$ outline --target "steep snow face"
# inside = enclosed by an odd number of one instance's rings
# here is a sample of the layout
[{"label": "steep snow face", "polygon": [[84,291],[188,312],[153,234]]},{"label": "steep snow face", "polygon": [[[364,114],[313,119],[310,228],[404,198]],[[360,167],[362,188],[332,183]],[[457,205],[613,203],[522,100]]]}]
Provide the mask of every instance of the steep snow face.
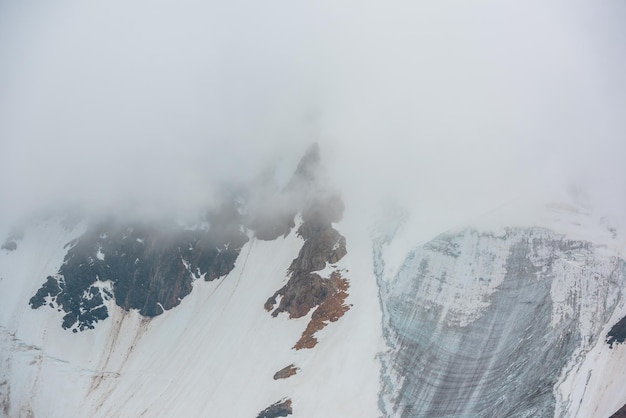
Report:
[{"label": "steep snow face", "polygon": [[[294,235],[274,242],[252,241],[246,246],[242,261],[224,281],[209,282],[195,281],[193,290],[170,315],[151,320],[134,311],[126,312],[114,304],[112,300],[106,301],[111,317],[92,330],[75,334],[63,330],[59,324],[62,312],[29,309],[24,293],[32,290],[45,272],[58,268],[62,263],[65,242],[72,235],[47,223],[26,231],[24,239],[13,252],[2,254],[2,292],[15,295],[15,305],[2,306],[3,345],[3,399],[9,415],[19,415],[31,411],[36,415],[55,416],[137,416],[146,410],[152,414],[186,412],[191,415],[214,410],[224,417],[241,410],[253,416],[265,407],[285,395],[284,390],[251,390],[257,383],[261,389],[270,385],[272,374],[292,358],[285,359],[304,326],[296,321],[277,322],[263,311],[263,298],[284,280],[286,267],[297,254],[301,240]],[[233,402],[237,393],[248,388],[250,393],[245,403]],[[35,266],[26,272],[15,269]],[[230,402],[214,402],[221,397]],[[40,260],[50,260],[43,267]]]},{"label": "steep snow face", "polygon": [[567,402],[574,403],[572,393],[560,393],[557,385],[585,356],[594,345],[604,343],[605,327],[623,303],[621,290],[626,283],[626,264],[604,247],[566,237],[543,228],[512,228],[496,233],[479,232],[471,229],[442,235],[411,252],[395,275],[386,276],[383,253],[384,243],[378,245],[375,252],[385,333],[389,349],[383,356],[383,389],[381,393],[381,406],[387,416],[418,417],[498,416],[517,417],[571,415]]},{"label": "steep snow face", "polygon": [[[192,291],[176,307],[154,318],[142,316],[138,310],[125,311],[111,299],[103,301],[111,315],[92,329],[74,333],[60,327],[65,312],[54,309],[32,309],[27,303],[39,286],[43,277],[59,269],[68,250],[65,245],[85,232],[84,225],[68,230],[53,222],[43,222],[26,230],[15,250],[3,250],[0,254],[0,291],[5,297],[0,308],[0,415],[13,416],[141,416],[217,416],[252,417],[278,401],[289,398],[295,416],[321,417],[336,416],[376,417],[379,369],[375,356],[380,347],[380,318],[376,298],[377,293],[371,263],[352,261],[348,255],[331,266],[327,263],[320,276],[339,269],[351,285],[347,302],[353,306],[341,319],[316,333],[317,345],[310,349],[296,350],[292,348],[301,337],[312,314],[289,320],[285,314],[273,318],[264,308],[265,300],[289,281],[288,269],[302,248],[304,240],[294,232],[271,241],[258,240],[251,233],[232,270],[227,276],[210,282],[195,280]],[[336,227],[340,232],[349,231],[362,240],[349,250],[357,259],[371,260],[370,249],[360,230],[345,220]],[[273,380],[275,373],[293,363],[297,374],[285,379]]]},{"label": "steep snow face", "polygon": [[157,222],[127,224],[115,218],[108,222],[64,228],[53,220],[33,225],[9,239],[0,253],[0,293],[6,296],[0,310],[0,400],[5,416],[214,416],[237,417],[276,416],[292,411],[296,416],[317,417],[340,416],[378,417],[379,364],[376,359],[382,340],[376,283],[372,266],[370,241],[356,222],[342,219],[344,207],[341,198],[319,178],[319,149],[312,145],[298,166],[291,181],[282,190],[258,188],[238,205],[208,213],[208,226],[196,228]]}]

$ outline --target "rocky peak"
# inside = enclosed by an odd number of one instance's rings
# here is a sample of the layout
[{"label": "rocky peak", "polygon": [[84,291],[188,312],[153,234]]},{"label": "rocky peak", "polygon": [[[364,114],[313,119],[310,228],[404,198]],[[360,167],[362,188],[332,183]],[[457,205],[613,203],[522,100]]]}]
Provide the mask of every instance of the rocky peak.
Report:
[{"label": "rocky peak", "polygon": [[[343,203],[338,195],[314,195],[309,197],[307,205],[302,212],[303,222],[297,232],[304,239],[304,243],[297,257],[292,262],[289,268],[290,278],[287,283],[266,301],[265,308],[275,317],[282,312],[289,312],[289,318],[298,318],[306,315],[313,309],[312,319],[294,348],[312,348],[318,342],[312,335],[317,331],[325,327],[328,321],[333,322],[339,319],[350,307],[343,303],[347,297],[348,282],[337,269],[329,277],[323,277],[315,272],[325,269],[329,265],[335,264],[347,254],[345,238],[330,223],[340,221],[343,211]],[[274,309],[278,298],[281,297],[278,307]]]},{"label": "rocky peak", "polygon": [[136,309],[142,316],[153,317],[175,307],[191,292],[193,281],[200,278],[209,281],[226,276],[233,268],[243,245],[249,240],[247,231],[253,231],[256,238],[263,240],[273,240],[282,235],[289,234],[295,226],[295,216],[301,212],[303,221],[297,232],[305,241],[299,255],[287,269],[292,278],[286,287],[276,293],[284,296],[274,315],[287,310],[292,318],[301,316],[338,292],[337,282],[312,273],[338,261],[346,254],[345,240],[331,224],[340,220],[343,212],[343,203],[338,195],[326,192],[319,186],[320,158],[319,146],[313,143],[300,161],[291,180],[283,190],[273,192],[260,188],[261,192],[252,198],[246,199],[232,193],[224,196],[221,205],[208,211],[204,223],[190,228],[169,220],[164,221],[124,220],[113,216],[107,219],[91,222],[83,235],[66,245],[68,249],[62,265],[56,273],[49,275],[29,303],[34,310],[45,305],[65,313],[61,326],[75,332],[93,328],[95,323],[108,317],[107,300],[113,299],[117,305],[125,310]]},{"label": "rocky peak", "polygon": [[29,302],[33,310],[46,304],[66,313],[63,319],[63,328],[78,331],[93,328],[95,323],[108,317],[108,310],[104,301],[112,298],[118,306],[126,310],[136,309],[144,316],[156,316],[178,305],[182,299],[191,292],[193,279],[203,278],[208,281],[223,277],[233,269],[239,252],[248,239],[241,229],[240,217],[236,208],[231,202],[208,214],[209,228],[191,230],[172,222],[127,222],[111,219],[93,223],[82,236],[68,244],[69,249],[62,265],[57,274],[49,277]]}]

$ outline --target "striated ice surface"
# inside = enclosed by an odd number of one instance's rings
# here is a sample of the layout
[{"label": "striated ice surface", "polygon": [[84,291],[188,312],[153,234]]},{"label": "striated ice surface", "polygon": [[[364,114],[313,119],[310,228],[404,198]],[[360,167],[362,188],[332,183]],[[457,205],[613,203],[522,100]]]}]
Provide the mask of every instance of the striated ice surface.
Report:
[{"label": "striated ice surface", "polygon": [[383,251],[386,242],[379,242],[374,252],[383,316],[384,335],[389,348],[382,356],[383,367],[380,406],[386,417],[553,417],[556,409],[555,387],[560,377],[602,337],[602,327],[616,310],[626,278],[624,261],[612,255],[602,247],[586,242],[569,239],[543,228],[505,229],[498,235],[469,230],[440,236],[410,253],[398,271],[386,278]]}]

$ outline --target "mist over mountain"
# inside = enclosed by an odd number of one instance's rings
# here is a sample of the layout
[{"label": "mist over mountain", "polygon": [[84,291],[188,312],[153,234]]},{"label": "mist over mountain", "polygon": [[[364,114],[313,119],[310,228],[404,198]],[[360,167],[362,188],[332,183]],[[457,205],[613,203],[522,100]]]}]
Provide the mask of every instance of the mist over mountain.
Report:
[{"label": "mist over mountain", "polygon": [[626,225],[626,118],[626,6],[619,2],[507,2],[484,0],[473,3],[429,1],[225,2],[116,0],[105,2],[0,2],[0,295],[0,416],[298,416],[411,417],[512,416],[609,417],[626,403],[624,356]]},{"label": "mist over mountain", "polygon": [[621,18],[626,13],[620,4],[556,3],[547,6],[538,1],[516,5],[487,1],[471,6],[396,1],[386,6],[374,2],[292,3],[281,1],[268,4],[198,2],[150,3],[135,1],[75,5],[70,2],[25,5],[2,3],[0,53],[5,64],[0,71],[1,189],[5,218],[57,203],[85,204],[93,209],[144,206],[183,211],[200,207],[213,199],[220,182],[248,180],[280,161],[293,168],[308,143],[317,141],[325,148],[332,175],[361,200],[395,198],[431,219],[435,213],[449,225],[466,216],[453,209],[460,206],[474,214],[539,189],[548,193],[570,183],[607,201],[607,208],[623,203],[624,186],[619,157],[624,154],[624,63]]}]

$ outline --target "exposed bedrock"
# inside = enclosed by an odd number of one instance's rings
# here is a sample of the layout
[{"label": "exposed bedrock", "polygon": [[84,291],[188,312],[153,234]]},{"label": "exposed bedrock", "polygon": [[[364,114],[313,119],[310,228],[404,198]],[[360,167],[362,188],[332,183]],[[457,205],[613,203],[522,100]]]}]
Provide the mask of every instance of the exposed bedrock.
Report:
[{"label": "exposed bedrock", "polygon": [[313,308],[317,306],[328,297],[331,290],[327,280],[316,274],[310,274],[305,272],[293,273],[287,284],[276,292],[265,304],[266,310],[271,310],[276,302],[277,296],[282,296],[281,300],[277,308],[272,312],[272,316],[276,317],[280,312],[288,312],[291,319],[303,317]]},{"label": "exposed bedrock", "polygon": [[388,417],[545,417],[554,415],[556,401],[553,389],[561,372],[572,357],[589,348],[601,337],[602,326],[609,320],[617,303],[617,296],[625,281],[625,266],[622,260],[606,255],[589,243],[570,240],[545,229],[511,229],[499,237],[470,230],[453,235],[443,235],[413,251],[395,276],[386,281],[380,247],[376,252],[385,337],[391,349],[383,355],[381,407]]},{"label": "exposed bedrock", "polygon": [[292,402],[290,398],[285,400],[276,402],[265,409],[258,414],[257,418],[271,418],[286,417],[292,414]]},{"label": "exposed bedrock", "polygon": [[[327,263],[334,264],[344,257],[347,253],[345,239],[338,231],[330,227],[315,233],[308,235],[300,251],[299,255],[292,263],[288,270],[297,273],[318,271],[324,269]],[[304,227],[308,226],[306,220],[303,224]]]},{"label": "exposed bedrock", "polygon": [[[323,268],[326,262],[335,262],[345,255],[345,240],[330,226],[330,222],[340,218],[344,206],[338,197],[327,197],[317,179],[320,161],[319,148],[315,143],[308,149],[287,186],[279,191],[267,178],[256,186],[243,191],[227,191],[221,206],[208,212],[205,219],[206,223],[190,229],[171,220],[155,222],[128,222],[115,218],[90,224],[83,235],[68,244],[63,264],[57,272],[46,277],[45,282],[29,302],[33,309],[46,305],[65,312],[61,326],[75,332],[93,328],[96,323],[109,317],[105,300],[114,299],[116,304],[125,310],[137,309],[142,316],[153,317],[177,306],[192,291],[192,282],[200,278],[209,281],[224,277],[232,270],[250,231],[259,239],[271,240],[291,232],[295,224],[295,214],[305,211],[307,229],[299,232],[308,236],[304,250],[308,254],[298,259],[307,266],[293,267],[299,271],[303,268],[308,272]],[[313,295],[307,298],[315,301],[307,310],[320,303],[320,294],[312,288]],[[14,250],[14,241],[20,236],[11,236],[2,249]]]},{"label": "exposed bedrock", "polygon": [[626,340],[626,316],[617,322],[611,329],[608,333],[606,341],[612,349],[613,344],[617,344],[622,343]]},{"label": "exposed bedrock", "polygon": [[144,316],[155,316],[178,305],[182,299],[191,292],[193,279],[213,280],[226,275],[232,270],[242,247],[249,239],[240,229],[241,225],[237,209],[233,204],[225,204],[221,209],[210,213],[211,226],[207,229],[190,230],[173,223],[169,224],[120,223],[113,221],[101,222],[93,225],[80,237],[66,246],[70,248],[57,275],[48,276],[44,284],[30,300],[33,310],[46,304],[64,311],[63,328],[82,331],[94,327],[95,323],[106,318],[109,314],[103,300],[114,298],[116,304],[126,310],[137,309]]},{"label": "exposed bedrock", "polygon": [[299,368],[295,367],[295,365],[294,364],[290,364],[282,369],[275,373],[273,377],[274,380],[285,379],[286,379],[298,373]]},{"label": "exposed bedrock", "polygon": [[[335,263],[342,259],[347,253],[345,239],[339,232],[332,227],[331,222],[340,220],[343,208],[341,201],[335,194],[328,196],[316,196],[303,211],[303,222],[297,232],[305,240],[297,258],[293,260],[288,270],[290,277],[287,283],[266,301],[265,308],[275,317],[282,312],[287,312],[290,318],[297,318],[307,315],[311,309],[315,309],[309,322],[299,341],[295,344],[294,349],[311,348],[318,344],[314,334],[326,326],[328,322],[336,322],[350,307],[344,303],[348,295],[347,291],[349,287],[348,281],[337,271],[332,272],[328,278],[313,272],[323,270],[327,265]],[[278,307],[274,310],[278,297],[281,297]]]},{"label": "exposed bedrock", "polygon": [[349,282],[341,276],[339,269],[323,275],[316,273],[338,262],[347,254],[345,239],[331,224],[340,221],[343,215],[344,203],[338,194],[330,192],[318,183],[319,148],[314,145],[300,163],[292,181],[285,189],[291,193],[298,193],[298,197],[295,201],[301,204],[296,210],[302,214],[302,222],[298,229],[297,233],[304,241],[298,255],[292,262],[288,269],[289,279],[285,285],[268,298],[264,306],[275,317],[283,312],[289,313],[289,318],[301,318],[314,309],[311,319],[298,342],[294,345],[294,349],[311,348],[318,344],[314,334],[331,322],[337,321],[351,307],[344,303],[348,295]]},{"label": "exposed bedrock", "polygon": [[624,406],[614,413],[610,418],[626,418],[626,405],[624,405]]}]

